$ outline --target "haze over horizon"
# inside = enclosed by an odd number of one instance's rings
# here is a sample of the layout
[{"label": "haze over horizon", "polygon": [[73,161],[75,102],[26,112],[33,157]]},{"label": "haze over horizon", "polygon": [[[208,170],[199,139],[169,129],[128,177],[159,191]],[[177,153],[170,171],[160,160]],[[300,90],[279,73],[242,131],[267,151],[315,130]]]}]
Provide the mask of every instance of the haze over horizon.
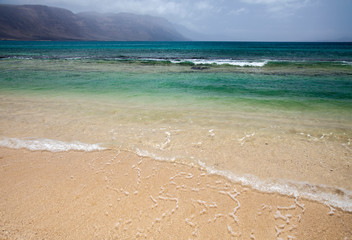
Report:
[{"label": "haze over horizon", "polygon": [[182,0],[93,0],[89,1],[83,0],[0,0],[0,4],[37,4],[65,8],[75,13],[91,11],[103,13],[115,13],[126,12],[138,14],[144,14],[166,18],[171,22],[177,25],[181,33],[193,40],[238,41],[352,41],[352,29],[350,25],[352,21],[352,1],[348,0],[245,0],[219,0],[215,1],[203,0],[196,0],[192,1]]}]

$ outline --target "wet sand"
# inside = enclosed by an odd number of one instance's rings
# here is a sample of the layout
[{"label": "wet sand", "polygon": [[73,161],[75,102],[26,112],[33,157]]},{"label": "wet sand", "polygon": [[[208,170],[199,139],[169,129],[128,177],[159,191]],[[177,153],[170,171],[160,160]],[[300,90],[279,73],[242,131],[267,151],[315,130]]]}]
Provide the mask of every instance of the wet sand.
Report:
[{"label": "wet sand", "polygon": [[276,194],[262,193],[245,186],[233,183],[223,177],[209,174],[199,167],[154,160],[146,157],[142,157],[130,152],[115,150],[88,152],[69,151],[56,153],[45,151],[34,151],[0,148],[0,239],[257,239],[352,239],[352,213],[342,211],[317,202]]}]

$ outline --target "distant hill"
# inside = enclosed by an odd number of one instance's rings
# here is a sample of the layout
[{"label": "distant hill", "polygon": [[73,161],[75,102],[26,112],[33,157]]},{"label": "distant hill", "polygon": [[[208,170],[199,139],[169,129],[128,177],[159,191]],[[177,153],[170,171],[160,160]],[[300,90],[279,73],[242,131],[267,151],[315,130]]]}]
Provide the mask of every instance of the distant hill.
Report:
[{"label": "distant hill", "polygon": [[77,40],[86,41],[90,40],[103,41],[177,41],[188,40],[175,30],[172,24],[165,19],[157,17],[127,13],[112,14],[90,13],[83,13],[75,14],[68,10],[60,8],[37,5],[8,5],[0,4],[0,39],[19,40]]}]

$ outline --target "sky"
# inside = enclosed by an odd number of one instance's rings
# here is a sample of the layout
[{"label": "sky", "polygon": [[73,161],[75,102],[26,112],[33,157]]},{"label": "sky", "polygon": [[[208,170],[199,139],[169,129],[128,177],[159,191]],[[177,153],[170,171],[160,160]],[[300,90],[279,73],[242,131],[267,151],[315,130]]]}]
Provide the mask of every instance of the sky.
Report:
[{"label": "sky", "polygon": [[113,13],[126,12],[163,17],[175,24],[183,26],[193,33],[187,36],[195,40],[240,41],[352,41],[352,0],[90,0],[0,0],[0,4],[38,4],[65,8],[75,13],[89,11],[94,11],[102,13]]}]

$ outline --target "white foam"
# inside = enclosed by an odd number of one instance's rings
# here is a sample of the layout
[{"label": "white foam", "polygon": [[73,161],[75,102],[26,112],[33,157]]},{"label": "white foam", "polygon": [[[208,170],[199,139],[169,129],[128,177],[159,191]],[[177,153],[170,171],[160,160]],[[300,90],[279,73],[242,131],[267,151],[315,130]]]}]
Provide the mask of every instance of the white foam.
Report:
[{"label": "white foam", "polygon": [[34,58],[30,57],[16,56],[9,56],[11,57],[7,57],[9,58],[23,60],[31,60]]},{"label": "white foam", "polygon": [[[245,186],[249,186],[254,189],[264,192],[271,193],[278,193],[283,195],[292,196],[296,198],[304,198],[320,202],[329,206],[336,207],[348,212],[352,212],[352,191],[325,185],[316,185],[306,182],[298,182],[287,180],[278,179],[274,180],[268,180],[264,181],[253,175],[237,176],[233,172],[225,170],[219,170],[213,167],[208,166],[204,163],[198,160],[198,164],[208,172],[208,173],[225,177],[231,181]],[[162,157],[150,152],[136,148],[136,152],[139,156],[146,157],[150,157],[157,160],[170,161],[172,162],[176,160],[176,157],[169,158],[165,157]],[[304,206],[298,205],[304,212]]]},{"label": "white foam", "polygon": [[[293,196],[297,198],[301,197],[323,203],[329,206],[337,207],[345,211],[352,212],[352,191],[339,188],[336,188],[324,185],[313,185],[308,183],[302,182],[286,181],[282,180],[270,181],[263,181],[256,177],[251,175],[241,176],[237,176],[230,171],[220,170],[208,166],[204,163],[199,161],[199,165],[205,169],[209,174],[213,174],[223,176],[236,183],[251,187],[262,192],[277,193],[289,196]],[[340,192],[342,194],[336,194],[336,192]]]},{"label": "white foam", "polygon": [[6,147],[16,149],[22,149],[20,148],[28,149],[32,151],[36,151],[41,150],[55,152],[60,152],[72,150],[79,151],[92,151],[103,150],[105,149],[98,144],[88,144],[77,141],[69,142],[65,142],[56,140],[48,139],[39,139],[31,138],[27,139],[11,138],[2,138],[0,141],[0,147]]},{"label": "white foam", "polygon": [[352,62],[348,61],[343,61],[341,62],[345,65],[351,65],[352,67]]},{"label": "white foam", "polygon": [[239,66],[243,67],[247,66],[254,67],[262,67],[269,61],[254,61],[242,60],[222,59],[183,59],[179,60],[171,60],[172,63],[179,63],[190,62],[196,65],[203,64],[208,64],[225,65]]},{"label": "white foam", "polygon": [[142,150],[138,148],[136,148],[136,154],[140,156],[141,157],[149,157],[157,160],[164,161],[170,161],[172,162],[176,160],[176,158],[174,157],[170,158],[164,157],[159,156],[153,153],[151,153],[146,150]]},{"label": "white foam", "polygon": [[65,60],[81,60],[88,59],[88,57],[69,57],[65,58]]},{"label": "white foam", "polygon": [[165,149],[171,142],[171,138],[170,140],[171,134],[170,132],[165,132],[166,136],[166,140],[165,142],[161,144],[161,147],[159,144],[159,149],[161,150],[165,150]]},{"label": "white foam", "polygon": [[[352,191],[324,185],[313,185],[309,183],[280,180],[271,180],[263,181],[253,175],[238,176],[229,171],[223,170],[219,170],[213,167],[208,166],[204,163],[198,160],[198,164],[206,170],[209,174],[213,174],[223,176],[234,182],[239,183],[246,186],[250,186],[254,189],[264,192],[273,193],[277,193],[290,196],[301,197],[321,202],[329,206],[336,207],[348,212],[352,212]],[[4,147],[16,149],[27,149],[33,151],[43,151],[60,152],[73,150],[76,151],[95,151],[106,150],[98,144],[90,144],[79,142],[80,141],[66,142],[51,139],[31,138],[22,139],[18,138],[9,138],[3,137],[0,141],[0,147]],[[136,148],[135,151],[140,156],[153,158],[157,160],[170,161],[172,162],[176,160],[176,157],[166,158],[168,157],[162,157],[150,152]]]}]

